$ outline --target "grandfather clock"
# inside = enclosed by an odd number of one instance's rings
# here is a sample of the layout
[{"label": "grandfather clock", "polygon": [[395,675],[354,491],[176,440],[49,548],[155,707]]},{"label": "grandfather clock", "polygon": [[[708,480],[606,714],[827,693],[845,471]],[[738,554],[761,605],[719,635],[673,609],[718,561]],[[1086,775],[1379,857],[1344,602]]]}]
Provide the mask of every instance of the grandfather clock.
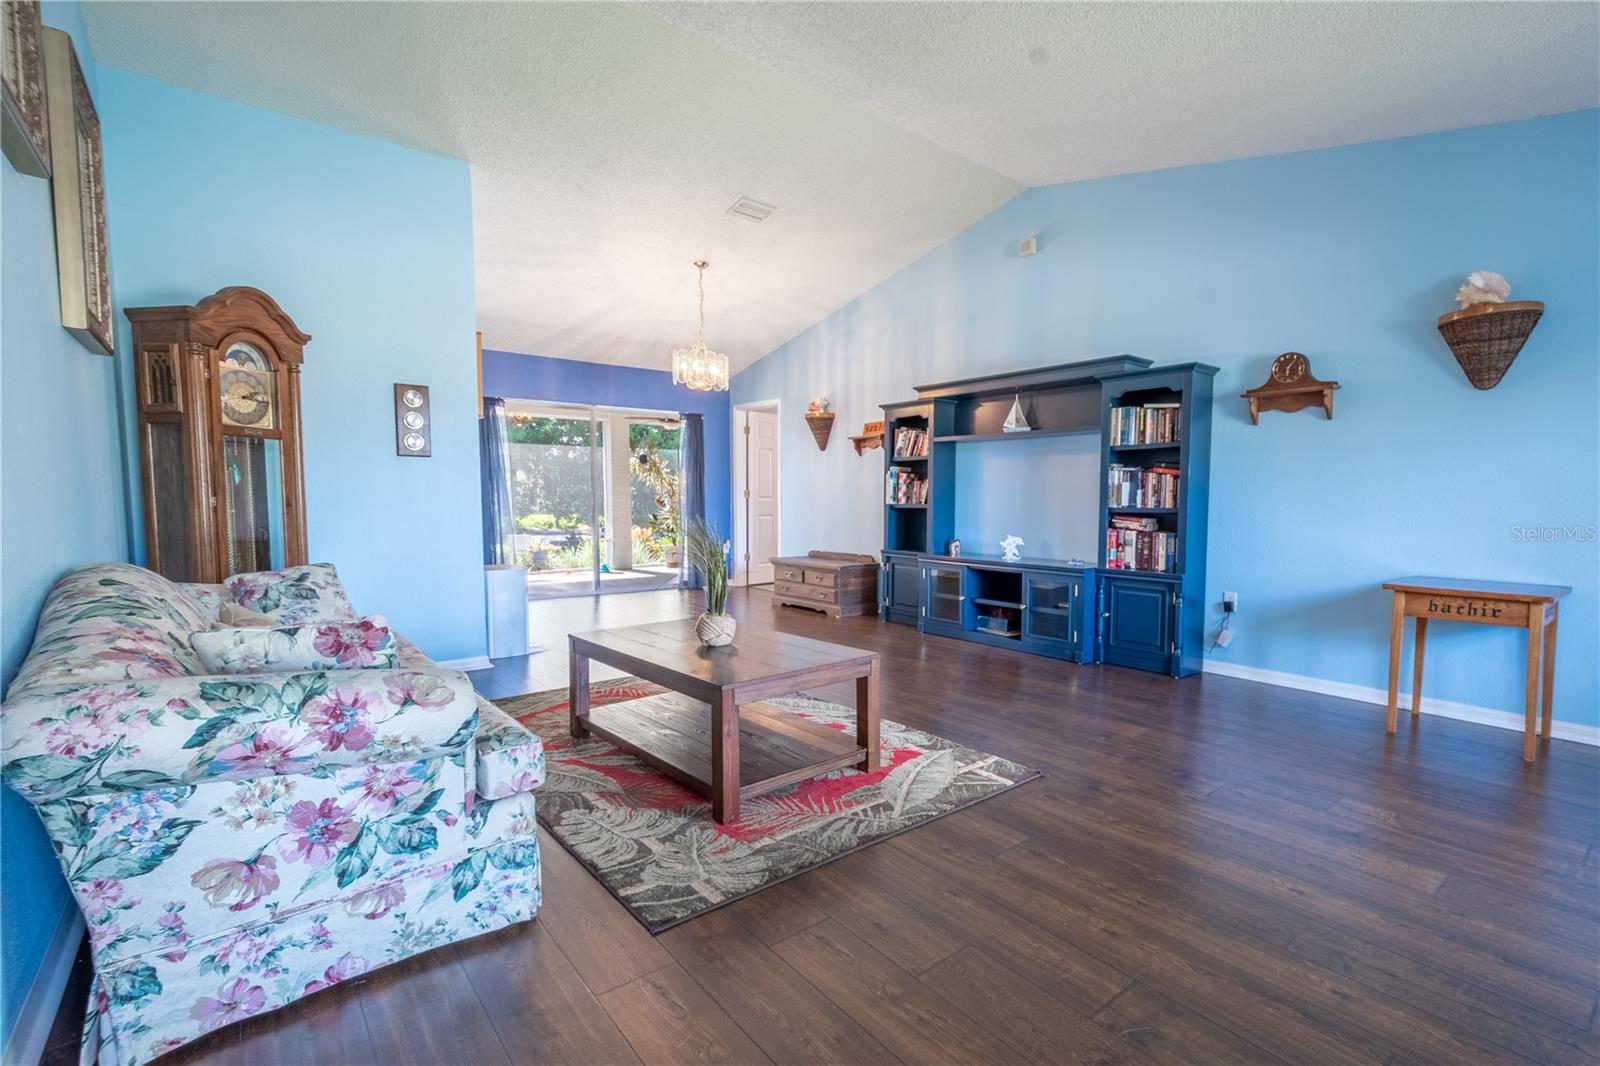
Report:
[{"label": "grandfather clock", "polygon": [[254,288],[238,286],[223,289],[193,306],[129,308],[137,384],[147,559],[149,568],[177,581],[219,582],[231,574],[305,564],[307,557],[300,411],[300,370],[305,342],[311,340],[269,296]]}]

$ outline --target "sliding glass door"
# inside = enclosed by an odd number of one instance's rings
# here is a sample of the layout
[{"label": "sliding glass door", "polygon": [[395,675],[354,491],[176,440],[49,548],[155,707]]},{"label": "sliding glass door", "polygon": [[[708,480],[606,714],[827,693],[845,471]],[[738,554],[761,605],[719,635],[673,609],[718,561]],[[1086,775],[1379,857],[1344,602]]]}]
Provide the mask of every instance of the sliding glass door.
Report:
[{"label": "sliding glass door", "polygon": [[530,569],[529,596],[544,598],[676,587],[681,580],[681,434],[677,414],[506,400],[515,562]]}]

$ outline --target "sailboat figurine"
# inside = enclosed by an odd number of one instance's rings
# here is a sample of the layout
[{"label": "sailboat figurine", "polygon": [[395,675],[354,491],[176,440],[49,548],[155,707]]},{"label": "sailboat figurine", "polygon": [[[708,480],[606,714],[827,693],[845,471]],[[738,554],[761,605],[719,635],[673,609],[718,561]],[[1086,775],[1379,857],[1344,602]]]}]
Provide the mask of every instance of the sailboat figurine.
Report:
[{"label": "sailboat figurine", "polygon": [[1032,427],[1028,423],[1020,404],[1020,393],[1014,399],[1012,407],[1003,424],[1002,428],[1005,433],[1017,433],[1031,431]]}]

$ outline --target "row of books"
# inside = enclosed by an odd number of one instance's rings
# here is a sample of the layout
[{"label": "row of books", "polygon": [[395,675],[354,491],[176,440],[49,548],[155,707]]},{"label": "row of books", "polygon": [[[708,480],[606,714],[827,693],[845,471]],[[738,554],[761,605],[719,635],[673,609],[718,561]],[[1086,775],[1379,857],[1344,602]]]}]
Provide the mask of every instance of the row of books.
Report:
[{"label": "row of books", "polygon": [[1176,402],[1117,407],[1111,409],[1110,445],[1122,445],[1164,443],[1177,443],[1180,404]]},{"label": "row of books", "polygon": [[928,500],[928,491],[929,483],[926,477],[908,468],[900,467],[890,467],[887,473],[886,482],[885,502],[889,504],[926,504]]},{"label": "row of books", "polygon": [[1177,559],[1177,533],[1159,530],[1153,518],[1131,519],[1124,516],[1114,516],[1107,531],[1106,548],[1106,568],[1164,572],[1175,572]]},{"label": "row of books", "polygon": [[924,457],[928,455],[929,435],[926,431],[910,428],[902,428],[895,431],[893,456],[904,458]]},{"label": "row of books", "polygon": [[1110,464],[1108,468],[1108,506],[1112,508],[1124,507],[1143,508],[1178,508],[1179,469],[1172,466],[1157,466],[1146,469],[1142,467]]}]

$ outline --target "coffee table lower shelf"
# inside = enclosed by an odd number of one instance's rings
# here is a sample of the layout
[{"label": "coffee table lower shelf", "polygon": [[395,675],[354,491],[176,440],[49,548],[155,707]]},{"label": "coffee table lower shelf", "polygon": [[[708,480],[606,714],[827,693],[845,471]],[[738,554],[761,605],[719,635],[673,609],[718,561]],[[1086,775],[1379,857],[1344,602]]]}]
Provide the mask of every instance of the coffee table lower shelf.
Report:
[{"label": "coffee table lower shelf", "polygon": [[[637,757],[702,795],[712,796],[711,711],[709,705],[672,692],[590,708],[586,730]],[[852,733],[831,729],[761,701],[739,705],[739,793],[741,800],[838,769],[862,764],[868,757],[867,749],[857,744]]]}]

